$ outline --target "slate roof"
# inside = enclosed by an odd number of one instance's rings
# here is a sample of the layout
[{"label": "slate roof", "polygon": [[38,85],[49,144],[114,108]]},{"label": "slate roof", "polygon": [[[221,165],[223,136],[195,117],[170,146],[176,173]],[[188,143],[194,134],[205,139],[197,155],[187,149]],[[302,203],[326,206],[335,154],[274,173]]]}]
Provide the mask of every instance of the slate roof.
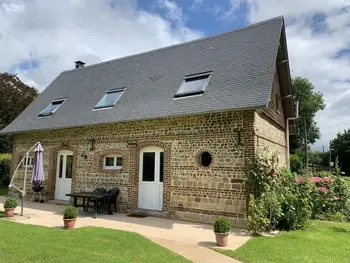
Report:
[{"label": "slate roof", "polygon": [[[38,130],[80,126],[182,115],[197,114],[247,108],[266,107],[269,101],[276,65],[277,54],[282,30],[284,26],[283,17],[278,17],[237,30],[218,35],[160,49],[63,72],[10,124],[6,127],[0,133],[17,133]],[[203,95],[178,99],[173,98],[185,76],[208,71],[212,71],[211,79]],[[109,89],[127,87],[127,89],[114,107],[106,110],[92,110],[96,104]],[[68,97],[57,111],[51,116],[43,118],[38,118],[38,114],[55,99]]]}]

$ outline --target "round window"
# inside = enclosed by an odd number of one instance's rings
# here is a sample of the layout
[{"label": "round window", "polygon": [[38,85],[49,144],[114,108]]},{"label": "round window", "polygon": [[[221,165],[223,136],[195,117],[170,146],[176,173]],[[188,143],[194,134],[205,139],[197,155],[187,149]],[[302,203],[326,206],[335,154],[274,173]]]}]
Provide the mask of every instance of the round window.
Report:
[{"label": "round window", "polygon": [[203,152],[202,154],[201,152],[200,159],[200,164],[205,167],[207,167],[211,164],[212,160],[212,157],[210,153],[208,152]]}]

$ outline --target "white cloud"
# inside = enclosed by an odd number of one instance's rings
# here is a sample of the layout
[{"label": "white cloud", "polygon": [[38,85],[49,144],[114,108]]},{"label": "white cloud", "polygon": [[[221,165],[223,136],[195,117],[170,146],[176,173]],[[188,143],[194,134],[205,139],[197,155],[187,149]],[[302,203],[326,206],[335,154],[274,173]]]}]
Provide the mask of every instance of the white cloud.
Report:
[{"label": "white cloud", "polygon": [[202,7],[203,1],[204,0],[193,0],[192,4],[189,8],[189,10],[194,11],[200,10],[201,5]]},{"label": "white cloud", "polygon": [[[327,106],[326,110],[318,113],[316,117],[323,137],[313,147],[320,150],[322,145],[326,145],[335,135],[339,131],[349,128],[350,114],[349,110],[350,100],[350,84],[349,80],[350,64],[350,52],[344,52],[342,56],[338,56],[340,51],[350,49],[350,0],[322,0],[314,1],[296,0],[292,1],[288,0],[246,0],[249,10],[247,17],[250,22],[256,22],[278,16],[284,15],[287,22],[286,32],[292,75],[306,77],[314,84],[315,88],[323,93]],[[315,15],[322,16],[325,20],[321,22],[315,19]],[[314,26],[322,28],[315,32]],[[232,4],[233,9],[236,3]]]},{"label": "white cloud", "polygon": [[[95,1],[81,0],[59,1],[35,0],[28,1],[24,0],[10,1],[0,1],[0,72],[8,71],[12,67],[22,80],[29,84],[37,87],[41,90],[47,86],[61,71],[74,68],[74,61],[78,59],[82,60],[89,64],[112,59],[153,49],[198,38],[203,34],[186,27],[181,10],[171,1],[161,1],[169,11],[165,17],[153,12],[142,11],[137,5],[135,1],[119,0],[103,0]],[[31,68],[23,70],[19,65],[24,62],[33,60],[38,61],[39,68]]]}]

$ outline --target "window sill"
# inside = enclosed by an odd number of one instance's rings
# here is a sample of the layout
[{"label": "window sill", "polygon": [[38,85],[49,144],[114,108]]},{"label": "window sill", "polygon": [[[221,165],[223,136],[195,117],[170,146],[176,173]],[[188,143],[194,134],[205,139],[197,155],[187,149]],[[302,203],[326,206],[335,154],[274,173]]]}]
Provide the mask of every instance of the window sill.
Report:
[{"label": "window sill", "polygon": [[109,169],[101,168],[96,172],[100,173],[111,174],[115,173],[114,174],[123,172],[124,170],[123,168],[117,169]]},{"label": "window sill", "polygon": [[101,169],[108,171],[115,171],[122,170],[122,167],[118,168],[110,168],[104,167]]}]

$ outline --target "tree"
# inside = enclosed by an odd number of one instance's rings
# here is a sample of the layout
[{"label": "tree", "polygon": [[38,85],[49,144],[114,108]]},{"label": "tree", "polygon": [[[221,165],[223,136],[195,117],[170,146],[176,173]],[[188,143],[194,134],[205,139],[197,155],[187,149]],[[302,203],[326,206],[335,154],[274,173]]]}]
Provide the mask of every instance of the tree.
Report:
[{"label": "tree", "polygon": [[302,167],[303,169],[303,164],[302,157],[297,154],[291,154],[290,157],[290,169],[292,172],[301,173]]},{"label": "tree", "polygon": [[338,133],[335,139],[333,139],[331,145],[332,150],[333,162],[338,156],[339,165],[341,168],[341,170],[347,173],[350,173],[350,129],[346,130],[345,129],[343,133]]},{"label": "tree", "polygon": [[[38,91],[36,89],[25,84],[19,79],[17,75],[13,74],[5,73],[0,73],[0,130],[6,126],[14,120],[38,95]],[[0,136],[0,153],[4,153],[11,152],[11,141],[9,136]]]},{"label": "tree", "polygon": [[307,78],[296,77],[292,79],[293,93],[293,97],[294,103],[299,100],[299,116],[303,118],[298,121],[299,134],[291,136],[290,141],[290,152],[294,154],[296,150],[304,145],[304,119],[306,120],[307,140],[309,144],[313,144],[316,140],[320,138],[320,133],[319,129],[315,120],[315,115],[319,110],[323,110],[325,107],[325,105],[322,93],[315,91],[315,89],[311,82]]}]

